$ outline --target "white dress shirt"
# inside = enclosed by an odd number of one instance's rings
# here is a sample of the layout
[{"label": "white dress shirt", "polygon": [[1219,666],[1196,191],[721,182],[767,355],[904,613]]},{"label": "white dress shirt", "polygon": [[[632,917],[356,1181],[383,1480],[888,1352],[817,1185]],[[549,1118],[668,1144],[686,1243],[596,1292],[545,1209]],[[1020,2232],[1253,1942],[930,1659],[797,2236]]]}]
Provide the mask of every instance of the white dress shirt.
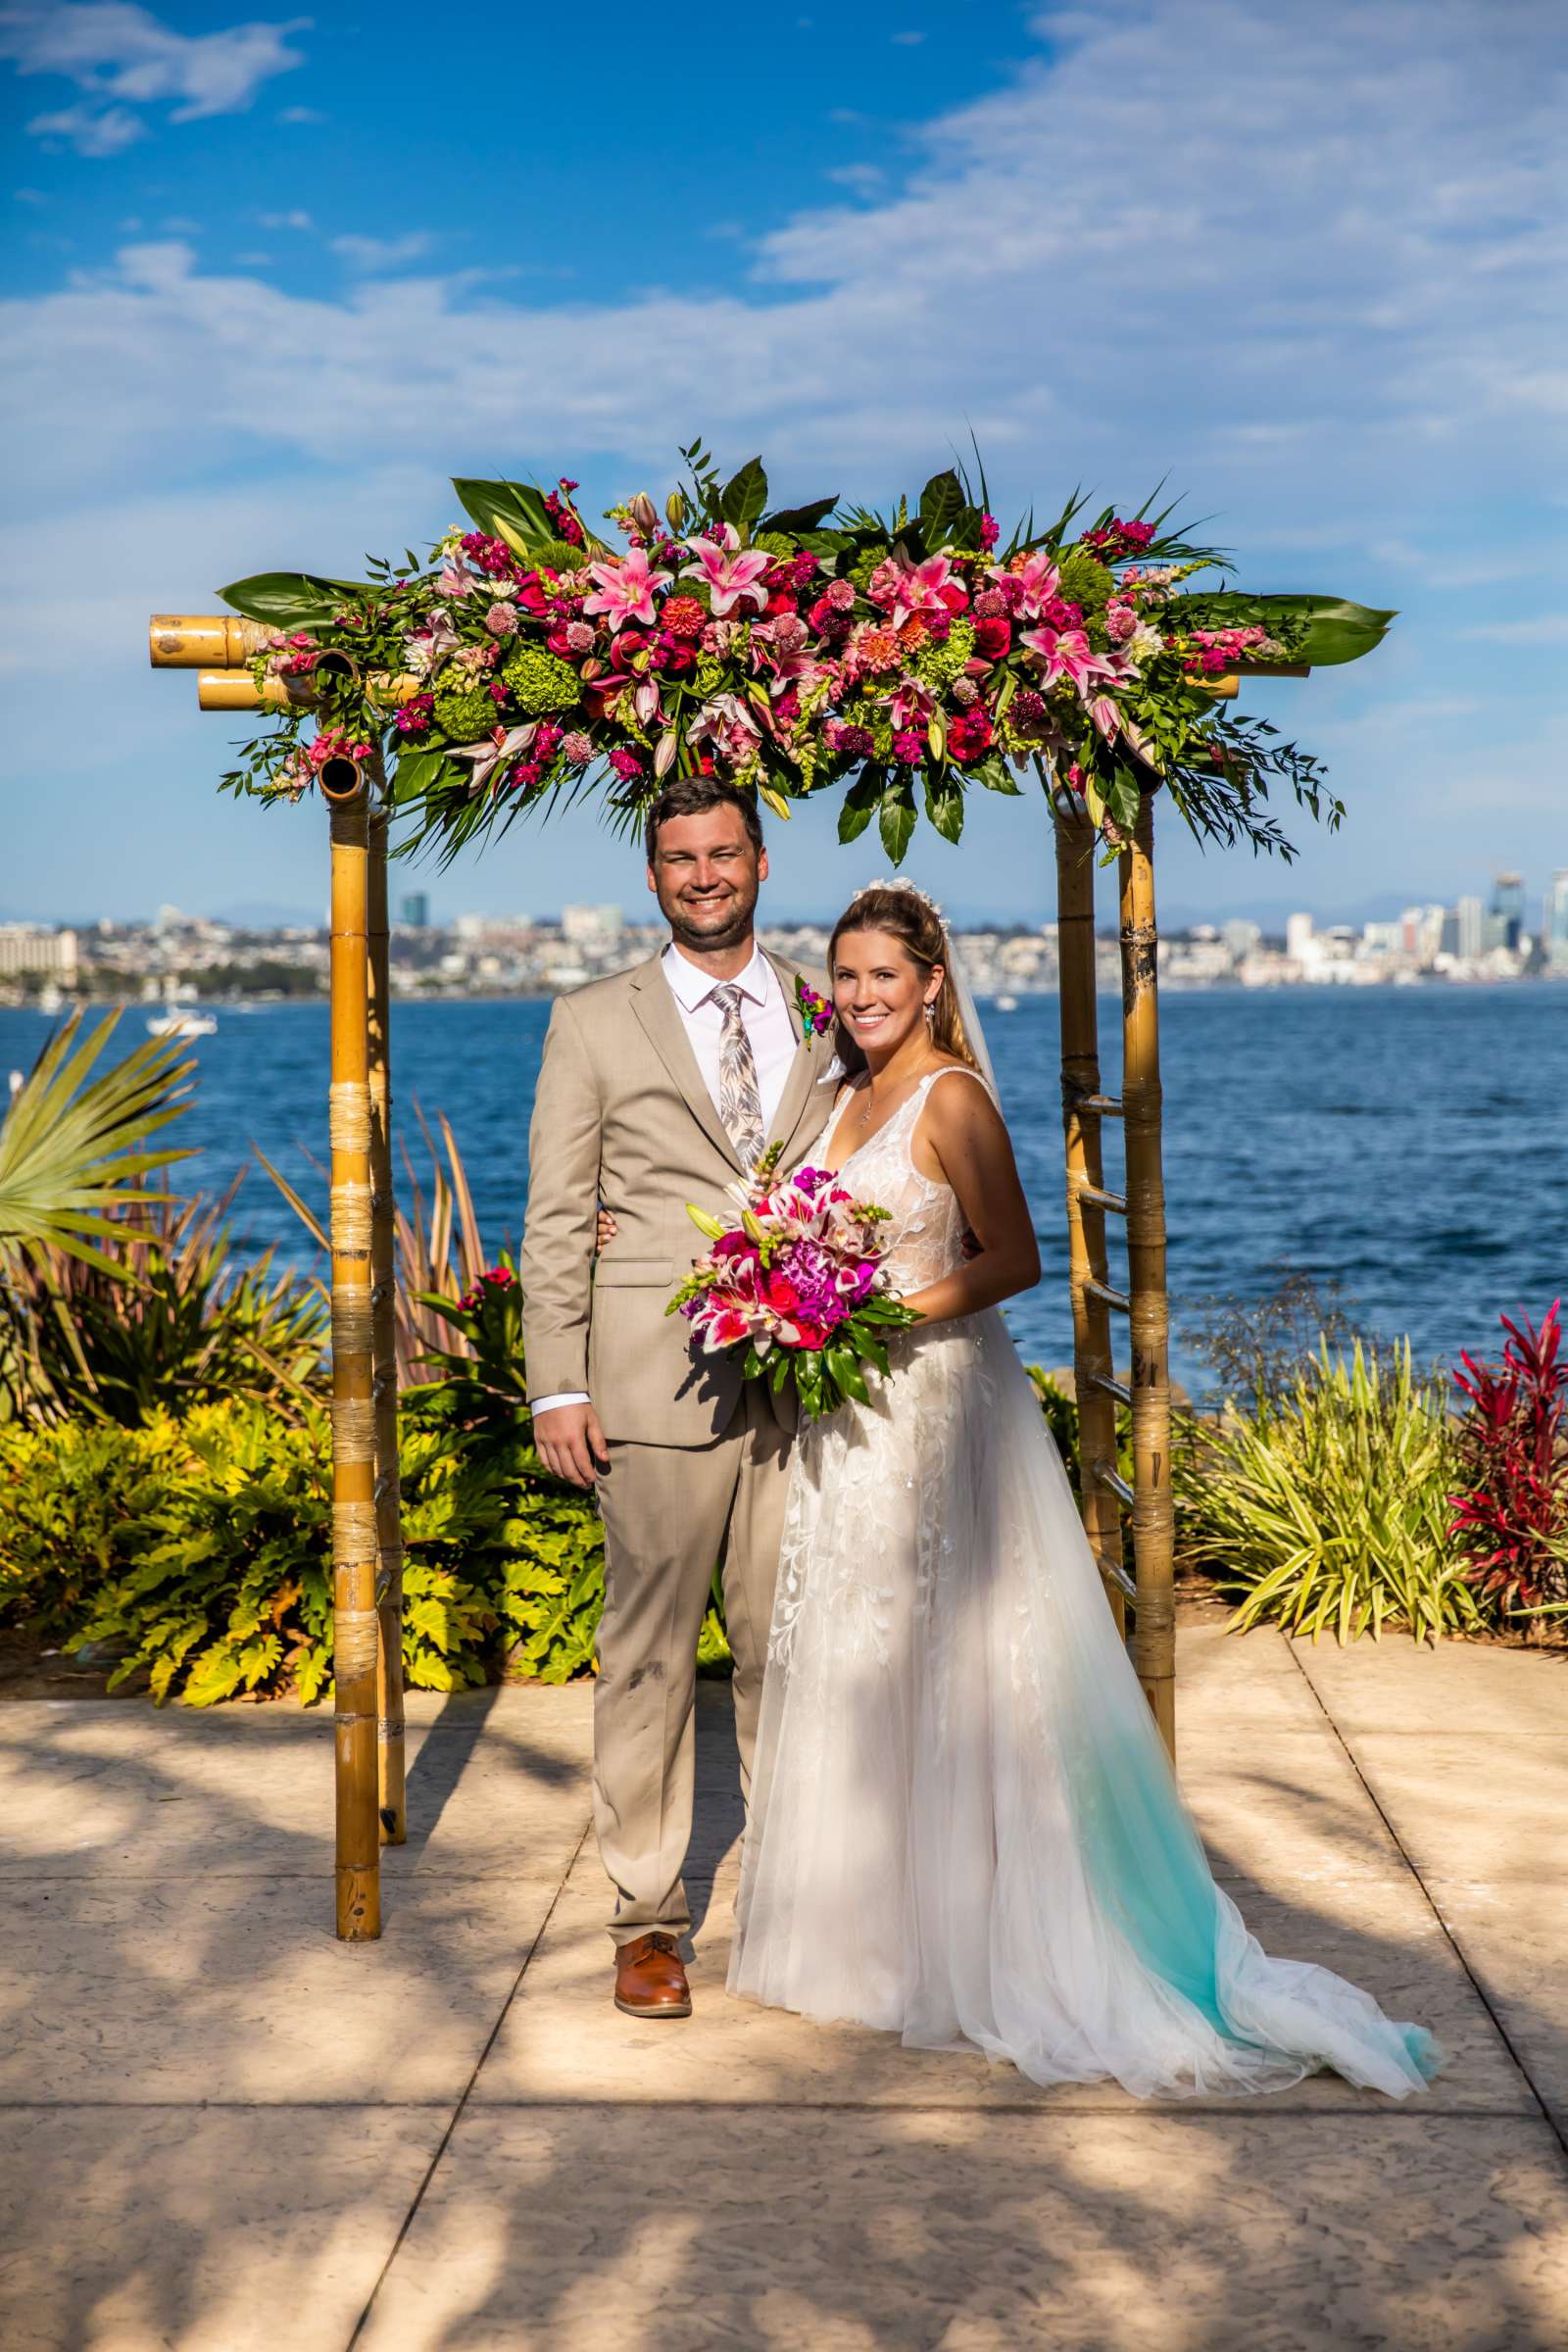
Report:
[{"label": "white dress shirt", "polygon": [[[716,1109],[719,1105],[723,1014],[712,994],[717,987],[731,985],[741,990],[740,1013],[756,1065],[764,1134],[771,1128],[799,1043],[779,975],[755,942],[750,962],[731,982],[721,982],[696,964],[671,941],[660,957],[663,975],[675,999],[698,1067]],[[530,1409],[535,1413],[589,1400],[584,1393],[573,1391],[530,1399]]]}]

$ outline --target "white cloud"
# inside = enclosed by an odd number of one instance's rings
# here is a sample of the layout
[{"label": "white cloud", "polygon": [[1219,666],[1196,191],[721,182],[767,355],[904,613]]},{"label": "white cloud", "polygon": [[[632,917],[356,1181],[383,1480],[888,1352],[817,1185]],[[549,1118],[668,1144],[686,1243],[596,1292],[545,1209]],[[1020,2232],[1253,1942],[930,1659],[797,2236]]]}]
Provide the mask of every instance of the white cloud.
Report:
[{"label": "white cloud", "polygon": [[330,240],[330,248],[351,270],[368,274],[384,274],[427,254],[434,241],[429,232],[417,231],[383,239],[363,235],[344,234]]},{"label": "white cloud", "polygon": [[261,226],[271,229],[285,228],[303,231],[311,230],[314,224],[312,217],[308,211],[296,209],[291,211],[263,213],[259,217]]},{"label": "white cloud", "polygon": [[286,125],[311,125],[322,123],[327,118],[320,110],[307,106],[290,106],[281,110],[277,118],[279,122]]},{"label": "white cloud", "polygon": [[26,126],[29,133],[45,141],[64,139],[84,157],[101,158],[116,154],[145,135],[145,126],[139,119],[122,106],[98,110],[80,104],[31,118]]},{"label": "white cloud", "polygon": [[83,156],[100,157],[116,153],[144,133],[146,125],[129,108],[173,100],[172,122],[182,122],[246,109],[263,81],[303,64],[303,54],[286,46],[288,35],[309,25],[310,19],[249,24],[192,36],[171,29],[145,9],[122,0],[89,0],[67,6],[32,0],[30,4],[0,6],[0,56],[24,74],[47,74],[69,79],[87,95],[83,103],[38,116],[26,127],[40,138],[67,138]]}]

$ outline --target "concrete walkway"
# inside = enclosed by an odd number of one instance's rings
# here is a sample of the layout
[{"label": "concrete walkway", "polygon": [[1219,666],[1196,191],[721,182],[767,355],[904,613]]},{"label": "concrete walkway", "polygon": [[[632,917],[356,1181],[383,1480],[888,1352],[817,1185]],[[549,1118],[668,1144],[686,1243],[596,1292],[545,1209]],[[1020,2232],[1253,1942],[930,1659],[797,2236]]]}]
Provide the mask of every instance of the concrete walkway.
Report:
[{"label": "concrete walkway", "polygon": [[1480,1648],[1294,1647],[1270,1632],[1238,1642],[1203,1624],[1181,1633],[1182,1773],[1219,1872],[1269,1947],[1333,1966],[1441,2034],[1452,2062],[1428,2097],[1396,2106],[1323,2077],[1262,2101],[1142,2107],[1112,2087],[1040,2092],[1008,2071],[735,2005],[722,1992],[739,1824],[725,1690],[704,1687],[695,2018],[687,2026],[636,2026],[611,2009],[603,1888],[587,1829],[588,1689],[414,1698],[409,1844],[385,1855],[383,1939],[345,1947],[332,1936],[329,1719],[283,1707],[157,1713],[142,1700],[16,1702],[0,1708],[6,2032],[0,2050],[0,2341],[12,2352],[600,2352],[600,2347],[809,2347],[811,2352],[1033,2352],[1034,2347],[1220,2352],[1337,2346],[1521,2352],[1568,2342],[1568,1660]]}]

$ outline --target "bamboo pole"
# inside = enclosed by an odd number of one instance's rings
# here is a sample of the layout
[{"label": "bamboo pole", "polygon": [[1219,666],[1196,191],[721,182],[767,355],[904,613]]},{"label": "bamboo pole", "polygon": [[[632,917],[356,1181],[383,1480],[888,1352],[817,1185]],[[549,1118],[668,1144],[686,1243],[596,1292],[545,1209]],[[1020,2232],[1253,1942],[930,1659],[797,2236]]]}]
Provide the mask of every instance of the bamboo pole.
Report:
[{"label": "bamboo pole", "polygon": [[1152,862],[1152,795],[1144,793],[1134,833],[1120,853],[1120,920],[1123,986],[1123,1076],[1132,1350],[1131,1390],[1135,1467],[1133,1528],[1137,1588],[1133,1651],[1135,1665],[1164,1741],[1175,1758],[1173,1552],[1165,1228],[1161,1141],[1162,1103],[1158,1054],[1157,940]]},{"label": "bamboo pole", "polygon": [[[391,1107],[389,952],[387,848],[389,817],[383,803],[369,819],[368,913],[368,1087],[370,1125],[372,1347],[376,1458],[375,1493],[377,1550],[376,1602],[380,1634],[378,1653],[378,1812],[383,1841],[396,1845],[406,1841],[405,1732],[403,1690],[403,1570],[396,1348],[396,1281]],[[379,757],[372,763],[373,782],[385,788]]]},{"label": "bamboo pole", "polygon": [[[314,708],[318,698],[310,672],[294,678],[268,677],[259,688],[246,667],[202,669],[197,676],[198,708],[205,710],[247,711]],[[413,675],[374,672],[364,682],[367,700],[386,708],[408,701],[422,690],[422,681]]]},{"label": "bamboo pole", "polygon": [[1096,1474],[1095,1463],[1116,1458],[1115,1403],[1096,1383],[1097,1376],[1114,1376],[1109,1310],[1086,1286],[1107,1281],[1104,1211],[1083,1196],[1102,1190],[1102,1114],[1084,1106],[1100,1095],[1094,921],[1095,831],[1085,814],[1058,808],[1055,816],[1061,1072],[1075,1390],[1079,1417],[1080,1507],[1089,1542],[1098,1561],[1118,1632],[1125,1633],[1125,1598],[1113,1572],[1122,1565],[1120,1504]]},{"label": "bamboo pole", "polygon": [[149,659],[153,667],[239,668],[267,648],[275,633],[269,625],[232,614],[212,615],[153,614],[149,621]]},{"label": "bamboo pole", "polygon": [[380,1934],[377,1806],[378,1628],[376,1597],[375,1411],[372,1391],[370,1113],[368,1055],[368,794],[363,790],[331,804],[331,1077],[330,1092],[334,1667],[335,1696],[336,1926],[340,1939],[371,1939]]}]

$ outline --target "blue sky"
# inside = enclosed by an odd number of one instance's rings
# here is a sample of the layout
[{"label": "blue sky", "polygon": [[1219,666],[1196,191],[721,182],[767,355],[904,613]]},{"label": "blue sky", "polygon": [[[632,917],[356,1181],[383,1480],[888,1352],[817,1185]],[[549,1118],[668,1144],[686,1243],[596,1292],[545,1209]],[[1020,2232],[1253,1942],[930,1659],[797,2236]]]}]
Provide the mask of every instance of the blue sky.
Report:
[{"label": "blue sky", "polygon": [[[1076,8],[972,7],[487,9],[461,17],[390,4],[228,24],[222,7],[0,6],[0,71],[13,171],[3,341],[12,495],[1,645],[9,681],[1,914],[64,916],[322,902],[320,811],[238,808],[215,794],[230,725],[196,711],[190,679],[146,668],[146,613],[205,608],[221,580],[274,565],[338,570],[432,537],[452,515],[449,473],[574,474],[594,502],[665,482],[675,444],[699,429],[726,460],[763,451],[780,493],[882,500],[919,482],[976,432],[1001,511],[1058,502],[1076,482],[1132,506],[1165,473],[1257,587],[1322,588],[1401,611],[1390,641],[1360,667],[1251,689],[1248,700],[1323,755],[1351,814],[1337,837],[1298,822],[1295,869],[1198,851],[1167,828],[1160,870],[1171,913],[1347,909],[1484,888],[1499,864],[1541,882],[1568,858],[1562,680],[1568,649],[1564,141],[1568,35],[1557,0],[1107,0]],[[429,883],[437,908],[547,910],[571,898],[636,898],[636,861],[586,814],[531,829]],[[1025,918],[1045,909],[1052,859],[1042,807],[981,797],[960,849],[919,836],[909,867],[956,912]],[[773,828],[775,910],[826,911],[878,862],[864,842],[840,853],[825,809]]]}]

